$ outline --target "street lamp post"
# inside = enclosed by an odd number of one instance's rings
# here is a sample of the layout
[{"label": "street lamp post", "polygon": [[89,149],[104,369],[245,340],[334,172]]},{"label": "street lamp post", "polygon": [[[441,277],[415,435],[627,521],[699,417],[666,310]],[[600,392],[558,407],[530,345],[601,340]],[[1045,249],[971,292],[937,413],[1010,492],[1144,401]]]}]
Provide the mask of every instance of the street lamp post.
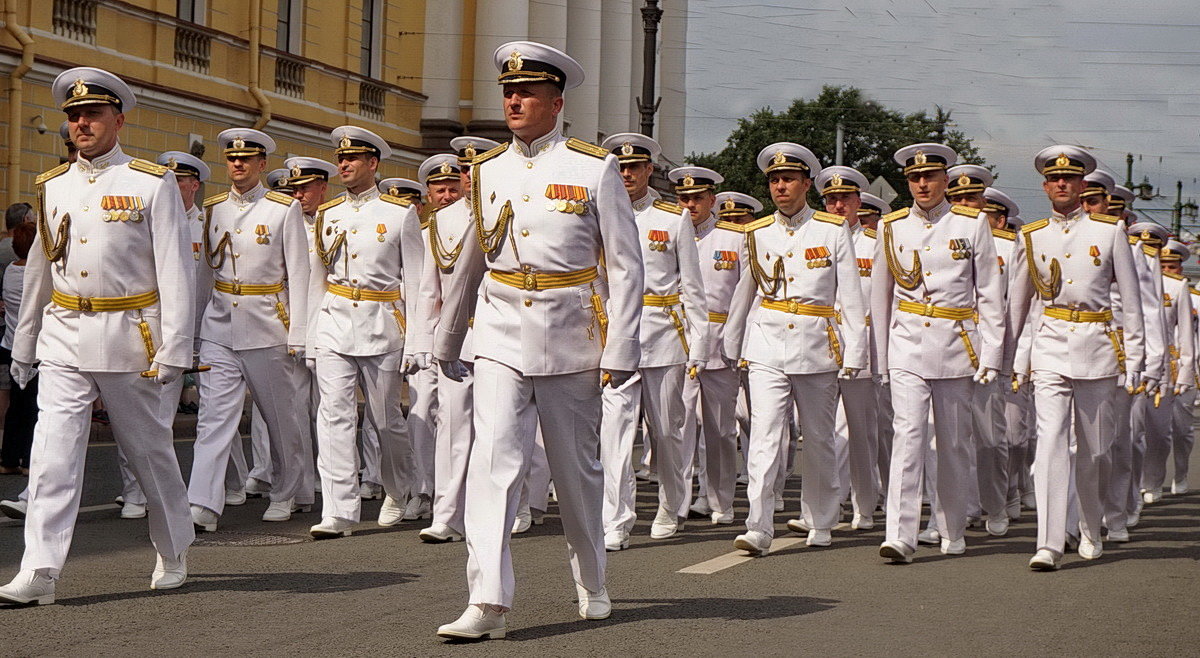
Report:
[{"label": "street lamp post", "polygon": [[652,138],[654,126],[654,118],[662,98],[656,99],[655,86],[655,76],[658,26],[664,11],[658,7],[658,0],[647,0],[646,5],[640,10],[643,18],[644,41],[643,76],[642,95],[637,100],[638,107],[641,118],[641,133]]}]

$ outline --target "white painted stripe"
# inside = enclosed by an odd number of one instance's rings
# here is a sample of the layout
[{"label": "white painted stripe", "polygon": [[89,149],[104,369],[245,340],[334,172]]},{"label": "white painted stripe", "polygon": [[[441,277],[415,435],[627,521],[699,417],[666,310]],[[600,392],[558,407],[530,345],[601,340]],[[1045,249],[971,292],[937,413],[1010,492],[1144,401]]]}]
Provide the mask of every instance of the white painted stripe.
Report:
[{"label": "white painted stripe", "polygon": [[[678,570],[678,573],[709,575],[755,559],[744,551],[739,550]],[[786,548],[804,542],[804,538],[794,537],[774,540],[771,547],[772,552]]]}]

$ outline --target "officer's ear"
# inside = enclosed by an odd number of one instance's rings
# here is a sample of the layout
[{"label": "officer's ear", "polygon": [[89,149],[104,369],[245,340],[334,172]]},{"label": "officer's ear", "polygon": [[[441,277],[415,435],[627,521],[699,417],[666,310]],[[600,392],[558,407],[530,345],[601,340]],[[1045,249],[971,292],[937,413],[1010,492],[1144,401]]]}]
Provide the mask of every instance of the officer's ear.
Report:
[{"label": "officer's ear", "polygon": [[374,156],[370,156],[368,159],[368,166],[373,172],[377,171],[380,161],[378,157]]},{"label": "officer's ear", "polygon": [[114,126],[118,131],[122,128],[125,122],[125,114],[114,107],[113,106],[112,110],[115,114]]}]

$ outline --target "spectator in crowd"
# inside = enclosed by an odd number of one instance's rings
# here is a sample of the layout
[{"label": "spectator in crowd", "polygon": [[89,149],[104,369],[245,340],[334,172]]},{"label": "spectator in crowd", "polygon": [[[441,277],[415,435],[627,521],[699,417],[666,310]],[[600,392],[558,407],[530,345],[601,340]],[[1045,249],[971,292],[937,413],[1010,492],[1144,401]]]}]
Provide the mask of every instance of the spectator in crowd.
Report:
[{"label": "spectator in crowd", "polygon": [[[37,400],[38,381],[34,377],[24,389],[12,387],[10,392],[10,403],[4,418],[3,444],[0,448],[0,473],[28,475],[31,444],[38,411]],[[0,289],[5,310],[3,337],[0,341],[0,369],[7,373],[11,360],[11,349],[22,297],[22,286],[27,256],[33,243],[36,231],[34,223],[25,222],[9,226],[12,246],[16,259],[5,268]],[[11,208],[7,219],[11,220]]]}]

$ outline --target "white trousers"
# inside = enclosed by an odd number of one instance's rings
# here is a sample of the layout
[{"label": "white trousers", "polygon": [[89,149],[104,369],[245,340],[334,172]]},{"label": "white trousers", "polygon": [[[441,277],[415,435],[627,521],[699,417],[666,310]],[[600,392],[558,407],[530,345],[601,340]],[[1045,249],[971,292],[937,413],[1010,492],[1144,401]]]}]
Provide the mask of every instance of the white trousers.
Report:
[{"label": "white trousers", "polygon": [[189,503],[210,509],[220,515],[225,507],[226,469],[235,441],[240,446],[239,427],[247,387],[266,424],[271,453],[270,461],[277,473],[270,495],[271,501],[285,501],[297,498],[305,465],[297,403],[298,395],[296,369],[298,365],[284,346],[238,351],[206,340],[201,342],[200,361],[211,366],[211,370],[198,375],[200,403],[192,468],[188,489]]},{"label": "white trousers", "polygon": [[1172,407],[1172,434],[1173,478],[1174,482],[1181,483],[1187,480],[1190,456],[1194,443],[1194,436],[1192,427],[1194,404],[1197,394],[1196,390],[1192,389],[1183,395],[1174,397],[1174,403]]},{"label": "white trousers", "polygon": [[1150,431],[1151,420],[1150,415],[1153,410],[1152,399],[1144,395],[1138,395],[1134,397],[1131,415],[1131,445],[1132,449],[1130,486],[1129,493],[1128,509],[1131,514],[1141,503],[1142,480],[1148,440],[1147,435]]},{"label": "white trousers", "polygon": [[[853,509],[856,514],[871,517],[878,502],[880,487],[878,452],[877,386],[871,378],[839,380],[841,403],[838,407],[837,434],[840,442],[845,442],[847,449],[846,467],[842,472],[842,477],[848,479]],[[844,493],[846,482],[841,482]]]},{"label": "white trousers", "polygon": [[815,529],[830,529],[836,524],[840,509],[836,438],[834,424],[838,387],[835,372],[804,375],[789,375],[777,369],[751,362],[749,369],[749,382],[752,401],[750,450],[747,493],[750,505],[746,528],[774,536],[774,508],[780,471],[787,468],[787,450],[790,443],[790,419],[793,405],[797,406],[804,439],[801,469],[802,486],[801,499],[802,515]]},{"label": "white trousers", "polygon": [[[683,388],[683,405],[685,414],[684,437],[693,437],[688,441],[704,443],[704,492],[713,511],[722,513],[732,511],[735,492],[738,461],[738,429],[736,414],[740,377],[738,369],[734,368],[700,369],[695,379],[685,378]],[[688,503],[686,501],[679,515],[686,516]]]},{"label": "white trousers", "polygon": [[875,389],[876,393],[877,409],[878,470],[880,481],[880,492],[886,492],[888,487],[894,431],[894,418],[891,397],[891,389],[889,384],[877,384]]},{"label": "white trousers", "polygon": [[[1146,407],[1146,417],[1145,448],[1140,487],[1142,491],[1160,492],[1166,477],[1167,462],[1171,451],[1172,439],[1172,419],[1176,396],[1172,394],[1164,394],[1158,407],[1154,406],[1152,401]],[[1170,388],[1168,384],[1163,389]]]},{"label": "white trousers", "polygon": [[1074,461],[1075,488],[1078,496],[1079,530],[1082,536],[1099,543],[1103,514],[1100,487],[1101,466],[1112,440],[1114,430],[1113,397],[1118,391],[1113,377],[1092,380],[1072,379],[1046,371],[1034,370],[1032,379],[1035,399],[1037,445],[1033,471],[1038,521],[1037,550],[1048,549],[1059,555],[1063,553],[1067,528],[1071,466],[1070,442],[1073,429],[1076,446]]},{"label": "white trousers", "polygon": [[1123,387],[1118,387],[1113,394],[1113,425],[1112,442],[1102,466],[1101,478],[1104,525],[1110,532],[1126,529],[1127,523],[1127,516],[1133,510],[1128,507],[1130,482],[1132,475],[1132,437],[1131,414],[1133,407],[1133,397],[1127,393]]},{"label": "white trousers", "polygon": [[474,439],[473,416],[473,363],[464,361],[469,374],[459,383],[440,375],[440,369],[436,364],[429,369],[437,370],[439,379],[437,384],[439,415],[436,431],[435,469],[432,520],[436,523],[444,523],[462,534],[466,475],[471,446]]},{"label": "white trousers", "polygon": [[[97,396],[103,396],[115,436],[147,499],[149,535],[159,554],[175,558],[194,541],[194,530],[188,508],[187,495],[174,449],[171,422],[180,387],[165,387],[136,373],[108,373],[86,372],[51,362],[43,362],[39,368],[38,415],[31,452],[27,514],[24,525],[25,548],[21,570],[47,569],[52,578],[59,575],[69,552],[80,503],[92,405]],[[163,395],[173,395],[172,416],[165,415]]]},{"label": "white trousers", "polygon": [[657,472],[659,476],[659,505],[678,516],[685,516],[678,511],[690,504],[690,477],[692,452],[686,449],[683,432],[685,414],[682,393],[684,378],[684,366],[680,365],[641,369],[619,388],[603,387],[602,392],[602,411],[600,431],[600,459],[604,472],[604,530],[606,534],[629,534],[636,523],[634,474],[632,464],[633,447],[639,418],[645,418],[647,430],[652,436],[657,455]]},{"label": "white trousers", "polygon": [[965,528],[970,456],[971,388],[974,384],[970,377],[927,380],[905,370],[890,369],[890,384],[894,423],[894,435],[888,487],[886,540],[901,542],[912,549],[916,549],[921,509],[921,489],[926,453],[936,447],[936,480],[937,500],[930,502],[942,535],[953,541],[961,539]]},{"label": "white trousers", "polygon": [[439,370],[432,367],[420,371],[408,378],[409,411],[407,421],[412,444],[415,471],[411,494],[433,495],[434,487],[436,464],[436,429],[441,417],[439,413]]},{"label": "white trousers", "polygon": [[550,467],[546,455],[546,450],[539,421],[536,429],[533,449],[531,454],[529,471],[522,484],[519,499],[518,509],[532,508],[545,512],[548,508],[551,479]]},{"label": "white trousers", "polygon": [[475,437],[468,466],[464,520],[468,555],[467,571],[471,604],[492,604],[511,608],[515,586],[510,548],[510,531],[516,515],[522,486],[528,472],[535,441],[535,426],[540,425],[550,470],[554,480],[571,569],[576,583],[594,592],[604,588],[605,555],[602,518],[604,475],[598,459],[601,401],[598,370],[551,376],[526,376],[511,367],[481,357],[475,361],[474,411]]},{"label": "white trousers", "polygon": [[986,385],[975,384],[977,401],[979,405],[975,438],[975,457],[978,494],[981,511],[993,520],[1006,519],[1010,478],[1010,439],[1006,427],[1005,412],[1006,402],[1005,398],[1011,396],[1011,382],[997,379]]},{"label": "white trousers", "polygon": [[318,469],[321,479],[323,508],[321,517],[334,517],[359,522],[361,502],[358,492],[358,457],[355,434],[358,423],[356,387],[361,386],[364,398],[364,414],[378,430],[381,459],[381,483],[388,494],[403,502],[409,489],[412,476],[412,450],[401,406],[400,386],[402,377],[399,371],[401,351],[371,356],[351,356],[320,348],[316,355],[316,377],[320,392],[320,405],[318,411]]}]

